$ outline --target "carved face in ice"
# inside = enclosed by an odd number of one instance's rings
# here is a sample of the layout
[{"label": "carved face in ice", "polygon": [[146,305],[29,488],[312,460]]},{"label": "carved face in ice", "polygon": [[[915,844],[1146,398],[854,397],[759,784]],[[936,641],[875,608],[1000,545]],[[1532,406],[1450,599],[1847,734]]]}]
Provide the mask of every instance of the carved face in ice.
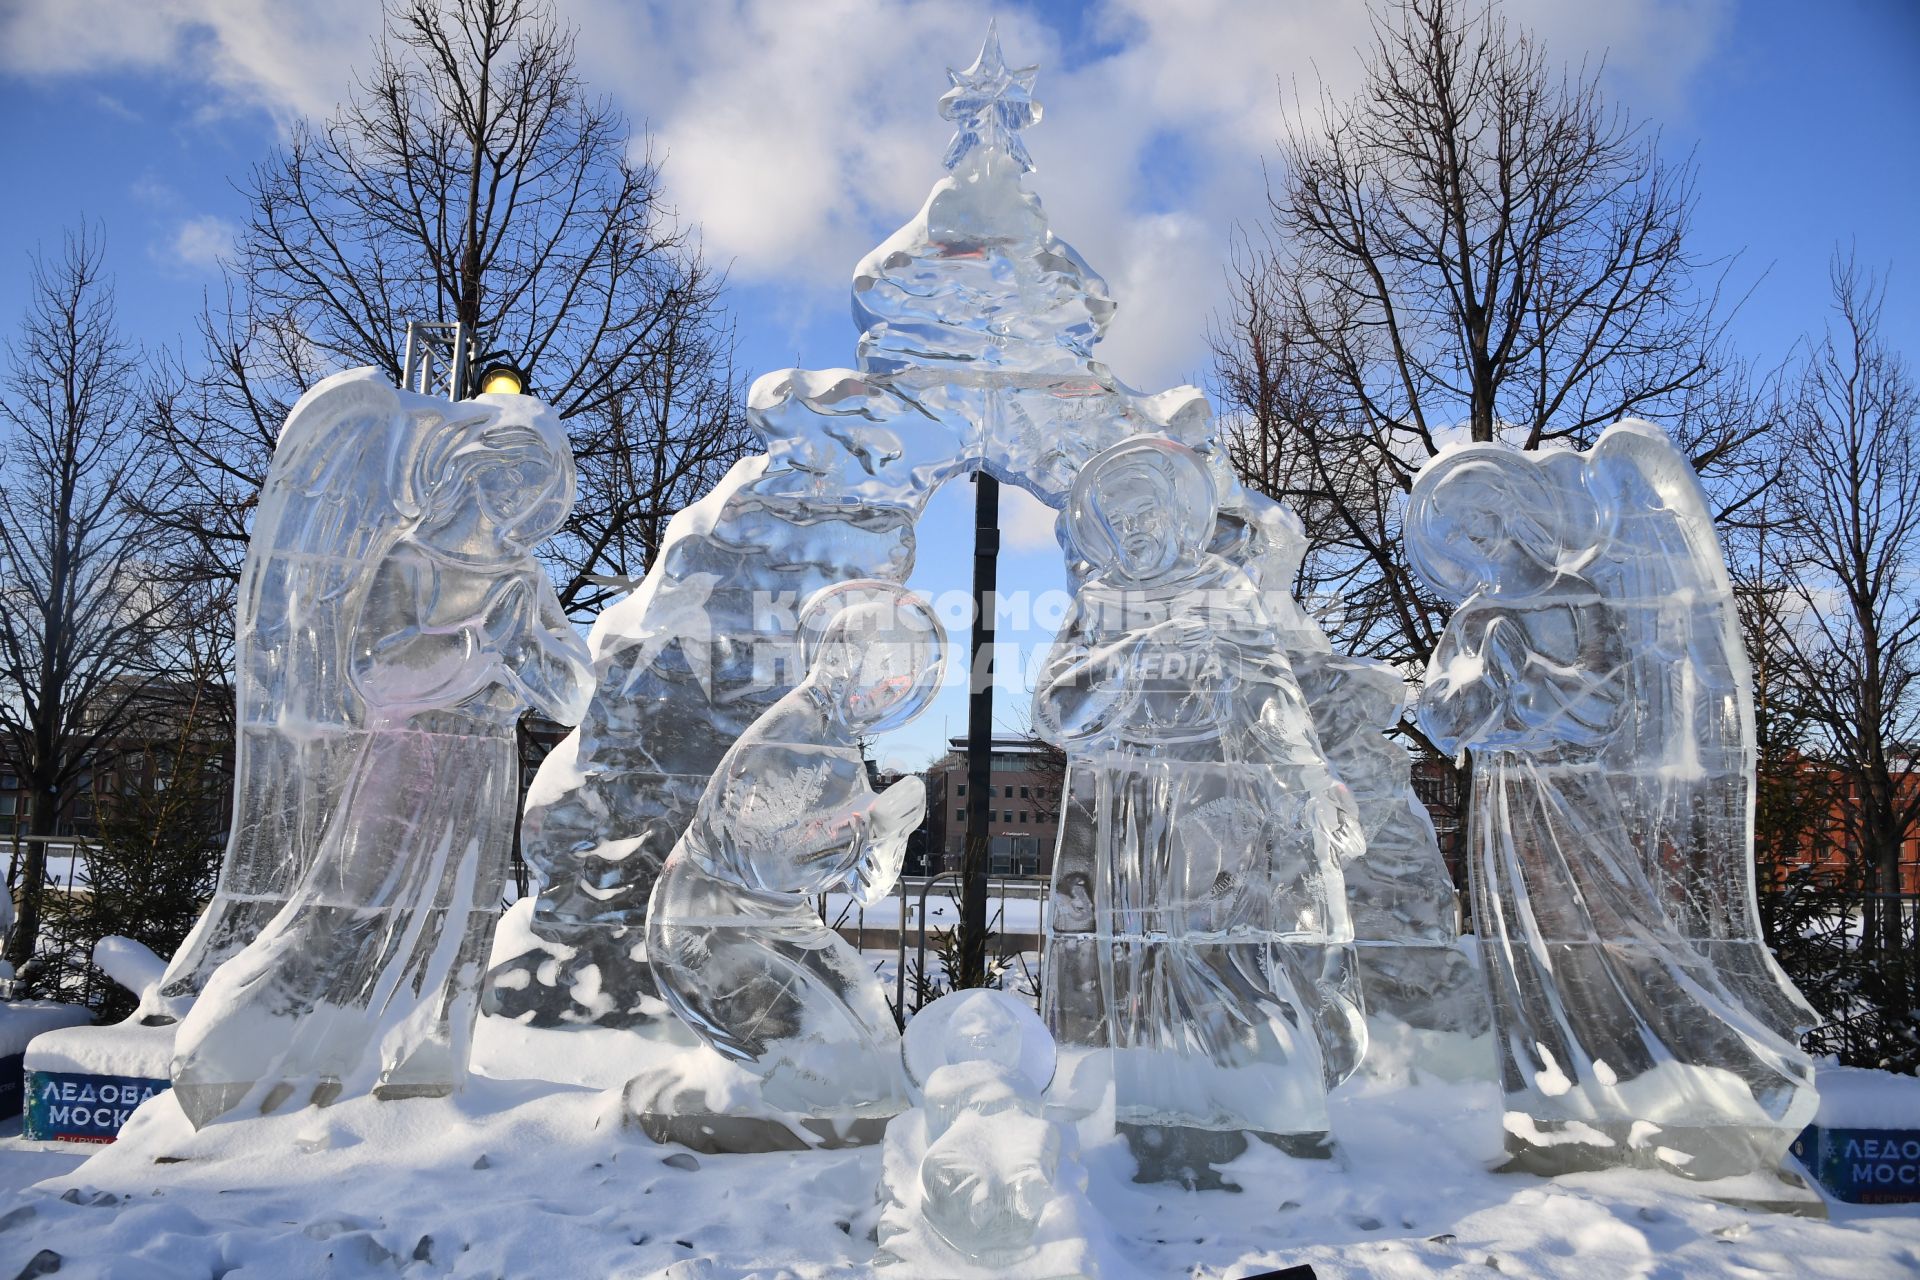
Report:
[{"label": "carved face in ice", "polygon": [[1143,436],[1124,441],[1089,460],[1076,481],[1068,503],[1069,531],[1081,555],[1100,570],[1131,582],[1154,582],[1196,561],[1211,536],[1217,513],[1213,484],[1199,456],[1184,447],[1161,438]]},{"label": "carved face in ice", "polygon": [[1444,455],[1430,465],[1409,504],[1407,545],[1414,568],[1441,594],[1457,601],[1477,591],[1497,592],[1530,589],[1552,572],[1563,555],[1555,497],[1544,476],[1529,459],[1516,452],[1483,450]]},{"label": "carved face in ice", "polygon": [[864,729],[886,717],[912,693],[923,654],[913,642],[889,625],[891,611],[884,604],[855,605],[840,613],[823,637],[813,670],[830,699],[849,724]]},{"label": "carved face in ice", "polygon": [[991,1062],[1024,1092],[1037,1098],[1049,1085],[1057,1063],[1054,1042],[1032,1006],[1001,990],[971,989],[947,994],[925,1007],[909,1022],[903,1039],[903,1058],[912,1088],[921,1089],[940,1068],[971,1062]]},{"label": "carved face in ice", "polygon": [[418,538],[451,553],[481,558],[520,555],[559,530],[572,503],[575,475],[569,448],[550,422],[492,419],[450,423],[430,437],[412,462],[412,490],[422,497]]},{"label": "carved face in ice", "polygon": [[817,636],[809,645],[809,683],[823,694],[833,713],[854,733],[873,734],[908,722],[930,703],[944,670],[944,631],[924,601],[894,584],[859,581],[828,588],[807,605],[801,621],[802,635]]},{"label": "carved face in ice", "polygon": [[1019,1065],[1021,1047],[1020,1036],[1021,1029],[1007,1010],[995,1002],[969,1003],[956,1014],[949,1025],[946,1057],[950,1064],[968,1061],[984,1061],[1012,1069]]}]

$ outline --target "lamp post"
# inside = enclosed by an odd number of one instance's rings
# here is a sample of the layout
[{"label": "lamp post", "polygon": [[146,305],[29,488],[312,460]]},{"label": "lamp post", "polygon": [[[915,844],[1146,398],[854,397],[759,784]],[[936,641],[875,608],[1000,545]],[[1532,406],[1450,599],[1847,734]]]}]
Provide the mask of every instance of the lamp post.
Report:
[{"label": "lamp post", "polygon": [[965,840],[962,867],[960,972],[952,982],[955,987],[984,987],[986,980],[986,911],[991,853],[991,766],[993,727],[994,640],[997,581],[999,481],[983,471],[975,473],[976,501],[974,544],[972,655],[969,672],[967,836]]},{"label": "lamp post", "polygon": [[475,358],[473,335],[459,322],[407,321],[400,384],[407,389],[430,395],[444,393],[450,401],[460,401],[481,394],[530,394],[531,381],[528,372],[510,352],[499,350]]},{"label": "lamp post", "polygon": [[524,369],[504,351],[489,353],[476,362],[480,372],[471,381],[471,394],[529,394],[530,378]]}]

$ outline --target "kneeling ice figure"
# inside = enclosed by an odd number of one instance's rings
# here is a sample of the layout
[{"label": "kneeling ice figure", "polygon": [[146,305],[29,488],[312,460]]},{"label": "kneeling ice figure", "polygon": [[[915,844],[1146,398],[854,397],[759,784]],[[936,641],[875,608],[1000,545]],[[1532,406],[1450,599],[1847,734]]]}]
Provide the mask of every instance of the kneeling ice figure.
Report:
[{"label": "kneeling ice figure", "polygon": [[1436,593],[1459,604],[1433,656],[1417,714],[1424,732],[1444,750],[1474,752],[1473,800],[1468,840],[1475,915],[1493,1006],[1512,1166],[1546,1174],[1622,1163],[1658,1167],[1700,1180],[1774,1171],[1815,1108],[1812,1065],[1797,1040],[1813,1016],[1761,941],[1752,852],[1755,746],[1751,680],[1731,587],[1703,493],[1687,461],[1657,428],[1631,421],[1608,429],[1588,453],[1523,454],[1496,443],[1445,450],[1418,475],[1405,519],[1411,563]]},{"label": "kneeling ice figure", "polygon": [[877,795],[870,786],[860,741],[911,720],[931,701],[944,669],[944,632],[925,601],[893,584],[861,581],[828,588],[809,603],[802,620],[809,669],[803,681],[759,718],[725,755],[652,891],[646,940],[656,981],[667,1003],[705,1043],[758,1078],[761,1100],[770,1110],[825,1120],[891,1116],[902,1106],[898,1032],[882,986],[858,953],[820,920],[809,895],[849,888],[866,905],[882,899],[898,879],[908,837],[925,816],[925,783],[907,776]]},{"label": "kneeling ice figure", "polygon": [[1044,1097],[1056,1064],[1055,1048],[1043,1024],[1028,1005],[1002,990],[978,989],[948,994],[920,1011],[906,1029],[903,1048],[908,1084],[917,1106],[897,1117],[887,1129],[876,1269],[950,1277],[1094,1276],[1117,1270],[1090,1239],[1091,1209],[1084,1196],[1086,1177],[1076,1160],[1072,1130],[1047,1118]]}]

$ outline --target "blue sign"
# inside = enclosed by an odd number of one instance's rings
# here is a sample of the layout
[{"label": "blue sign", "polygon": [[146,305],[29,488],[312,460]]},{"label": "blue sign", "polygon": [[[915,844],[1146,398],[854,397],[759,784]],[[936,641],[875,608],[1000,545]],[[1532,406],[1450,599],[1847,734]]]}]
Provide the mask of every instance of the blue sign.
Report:
[{"label": "blue sign", "polygon": [[1836,1198],[1849,1203],[1891,1203],[1920,1201],[1920,1130],[1902,1129],[1823,1128],[1810,1125],[1795,1142],[1791,1150],[1805,1168]]},{"label": "blue sign", "polygon": [[169,1080],[73,1073],[27,1071],[24,1137],[31,1140],[55,1140],[110,1143],[141,1102],[171,1087]]}]

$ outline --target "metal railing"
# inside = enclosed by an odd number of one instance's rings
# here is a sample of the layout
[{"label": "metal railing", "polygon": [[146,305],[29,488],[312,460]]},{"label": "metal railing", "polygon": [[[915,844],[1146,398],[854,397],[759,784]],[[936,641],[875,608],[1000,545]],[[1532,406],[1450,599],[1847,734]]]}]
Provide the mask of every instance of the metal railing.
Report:
[{"label": "metal railing", "polygon": [[[869,909],[850,901],[833,915],[826,894],[816,897],[816,909],[822,923],[835,930],[861,953],[867,951],[870,940],[894,952],[895,967],[891,1008],[901,1025],[926,1002],[928,993],[943,991],[945,983],[928,969],[931,920],[928,901],[938,895],[958,907],[961,888],[957,869],[922,877],[902,876],[894,888],[895,920],[891,938],[870,939]],[[996,904],[988,919],[990,969],[1003,974],[1017,964],[1024,970],[1024,989],[1037,1003],[1045,972],[1045,933],[1049,878],[1043,875],[1002,875],[989,878],[989,902]],[[1039,915],[1032,933],[1009,934],[1006,927],[1007,901],[1030,897],[1038,901]],[[1030,952],[1036,955],[1036,967],[1027,971],[1025,957]],[[948,933],[959,926],[955,923],[944,927]],[[910,946],[914,962],[907,963]],[[1007,945],[1015,941],[1032,945]]]}]

